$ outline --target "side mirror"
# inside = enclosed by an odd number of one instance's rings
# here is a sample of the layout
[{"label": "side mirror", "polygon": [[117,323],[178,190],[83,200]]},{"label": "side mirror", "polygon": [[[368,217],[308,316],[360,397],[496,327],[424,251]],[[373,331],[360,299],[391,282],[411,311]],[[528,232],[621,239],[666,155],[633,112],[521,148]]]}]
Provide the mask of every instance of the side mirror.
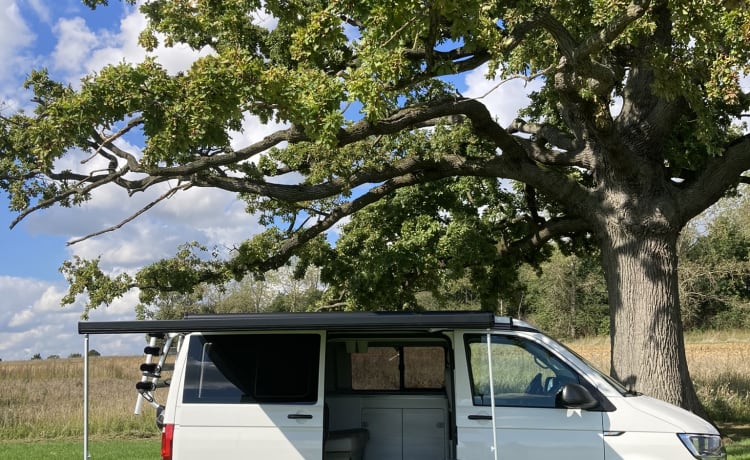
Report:
[{"label": "side mirror", "polygon": [[599,403],[586,388],[579,384],[573,383],[568,383],[562,387],[556,396],[556,403],[557,407],[561,407],[573,409],[589,409],[598,405]]}]

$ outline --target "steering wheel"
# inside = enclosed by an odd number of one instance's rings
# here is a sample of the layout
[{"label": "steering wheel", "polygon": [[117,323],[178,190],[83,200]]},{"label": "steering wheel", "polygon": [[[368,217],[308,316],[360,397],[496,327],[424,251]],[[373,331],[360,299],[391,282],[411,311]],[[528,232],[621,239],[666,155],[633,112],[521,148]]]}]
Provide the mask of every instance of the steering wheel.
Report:
[{"label": "steering wheel", "polygon": [[556,396],[558,392],[562,389],[565,384],[567,383],[565,379],[554,377],[548,377],[546,380],[544,385],[546,394],[553,395],[551,396]]}]

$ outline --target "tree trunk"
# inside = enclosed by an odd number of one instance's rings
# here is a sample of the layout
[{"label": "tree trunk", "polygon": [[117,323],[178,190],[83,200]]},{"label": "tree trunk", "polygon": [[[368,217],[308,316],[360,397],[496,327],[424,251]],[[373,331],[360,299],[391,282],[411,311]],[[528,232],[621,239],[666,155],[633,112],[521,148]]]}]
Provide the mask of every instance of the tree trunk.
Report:
[{"label": "tree trunk", "polygon": [[636,235],[628,232],[627,226],[609,224],[602,242],[602,256],[610,301],[611,375],[635,390],[685,408],[704,417],[706,413],[698,399],[688,370],[680,311],[676,251],[677,231],[655,234],[646,230]]}]

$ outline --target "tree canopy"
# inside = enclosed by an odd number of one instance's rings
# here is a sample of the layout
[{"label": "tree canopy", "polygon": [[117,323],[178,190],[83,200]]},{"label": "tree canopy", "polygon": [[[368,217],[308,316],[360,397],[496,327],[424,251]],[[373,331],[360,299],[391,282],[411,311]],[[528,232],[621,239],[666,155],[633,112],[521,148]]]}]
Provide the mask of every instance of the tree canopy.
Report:
[{"label": "tree canopy", "polygon": [[[86,292],[93,307],[137,287],[146,303],[163,291],[188,292],[200,282],[221,283],[282,265],[293,255],[312,261],[332,260],[330,275],[360,302],[364,292],[383,294],[373,299],[393,309],[409,305],[409,288],[444,282],[436,268],[471,274],[487,308],[493,308],[491,293],[517,259],[530,258],[550,240],[598,245],[609,292],[613,375],[654,395],[699,411],[685,362],[677,278],[676,238],[686,223],[748,177],[742,174],[750,168],[750,137],[735,127],[750,101],[740,82],[750,69],[750,9],[744,2],[704,0],[373,1],[327,0],[151,0],[139,6],[149,21],[139,40],[145,48],[181,43],[207,52],[186,71],[170,75],[154,58],[104,67],[73,87],[53,80],[45,69],[31,71],[26,86],[34,93],[35,110],[4,115],[0,121],[0,182],[21,218],[52,205],[73,206],[84,202],[105,186],[118,186],[133,194],[169,183],[169,191],[141,211],[191,187],[215,188],[238,194],[270,229],[237,245],[228,258],[213,258],[198,245],[186,246],[172,259],[160,261],[136,273],[108,277],[94,261],[72,260],[63,268],[71,283],[71,296]],[[502,127],[481,99],[463,96],[450,78],[477,68],[486,68],[487,78],[535,80],[541,86],[515,121]],[[230,139],[249,115],[284,126],[261,140],[233,149]],[[323,234],[349,215],[353,217],[339,246],[332,249]],[[144,137],[143,149],[127,151],[119,140],[135,133]],[[64,157],[84,159],[80,170],[58,170],[56,161]],[[260,10],[276,19],[275,27],[265,29],[254,19]],[[518,182],[517,193],[508,193],[505,180]],[[107,0],[83,0],[92,7],[106,5]],[[348,270],[350,276],[336,275],[335,264]],[[394,278],[398,288],[379,289]]]}]

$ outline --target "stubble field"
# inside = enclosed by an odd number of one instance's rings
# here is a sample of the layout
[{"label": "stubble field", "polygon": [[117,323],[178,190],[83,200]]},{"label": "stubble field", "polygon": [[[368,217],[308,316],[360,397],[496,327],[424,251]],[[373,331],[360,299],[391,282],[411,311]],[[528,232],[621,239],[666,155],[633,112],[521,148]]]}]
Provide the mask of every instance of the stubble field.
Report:
[{"label": "stubble field", "polygon": [[[686,336],[686,352],[691,375],[700,398],[712,419],[722,427],[732,438],[750,438],[750,331],[711,331],[709,332],[691,333]],[[603,336],[566,343],[573,349],[603,371],[609,371],[609,340]]]}]

